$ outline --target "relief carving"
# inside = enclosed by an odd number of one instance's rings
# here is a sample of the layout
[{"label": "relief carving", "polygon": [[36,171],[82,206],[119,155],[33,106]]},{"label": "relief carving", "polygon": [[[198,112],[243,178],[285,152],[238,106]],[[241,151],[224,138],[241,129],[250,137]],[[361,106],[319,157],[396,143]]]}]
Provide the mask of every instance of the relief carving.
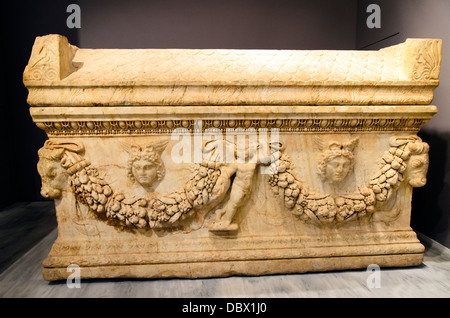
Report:
[{"label": "relief carving", "polygon": [[436,80],[439,78],[441,59],[441,44],[439,40],[428,40],[426,45],[420,46],[418,50],[418,54],[417,61],[413,70],[413,76],[414,80]]},{"label": "relief carving", "polygon": [[72,72],[76,71],[82,64],[72,62],[73,57],[78,49],[78,48],[69,44],[67,38],[59,35],[50,35],[45,37],[37,37],[32,50],[29,62],[24,71],[24,81],[39,81],[45,83],[49,83],[58,81],[64,78]]},{"label": "relief carving", "polygon": [[386,203],[404,180],[412,187],[420,187],[425,185],[429,159],[428,154],[429,146],[416,136],[409,136],[405,137],[392,137],[390,141],[390,148],[382,156],[379,169],[366,185],[360,185],[357,190],[351,195],[333,197],[328,194],[313,193],[296,178],[293,173],[291,160],[284,154],[280,155],[278,172],[272,175],[269,181],[275,193],[284,197],[285,206],[291,210],[293,214],[301,220],[318,224],[339,223],[350,221],[362,217],[369,217],[381,206]]},{"label": "relief carving", "polygon": [[154,144],[150,144],[142,146],[138,145],[130,145],[122,144],[123,148],[129,153],[128,168],[128,176],[132,182],[136,182],[145,188],[149,188],[153,186],[154,183],[162,180],[165,174],[165,169],[164,164],[161,158],[161,154],[167,145],[168,141],[165,141]]},{"label": "relief carving", "polygon": [[[232,222],[236,213],[246,197],[251,191],[253,179],[257,166],[263,162],[268,162],[267,158],[260,155],[268,153],[267,147],[276,152],[277,145],[261,143],[254,147],[247,147],[244,151],[244,158],[239,158],[238,154],[240,146],[227,140],[213,140],[206,143],[203,150],[203,161],[198,165],[189,181],[184,185],[184,191],[174,193],[164,198],[160,198],[151,202],[152,212],[148,215],[151,228],[160,228],[171,224],[178,220],[201,209],[211,210],[220,204],[224,203],[222,207],[216,210],[211,224],[209,228],[210,232],[234,232],[238,230],[238,224]],[[231,160],[223,160],[223,152],[218,150],[223,148]],[[225,196],[229,193],[229,198],[224,202]]]},{"label": "relief carving", "polygon": [[[92,212],[104,215],[110,220],[114,220],[124,225],[139,228],[164,228],[193,214],[195,210],[206,208],[211,209],[223,201],[226,194],[230,189],[230,196],[223,209],[216,210],[216,221],[211,225],[210,231],[237,231],[237,225],[231,222],[244,197],[250,192],[251,181],[248,177],[253,175],[259,163],[251,163],[245,164],[234,162],[226,163],[216,160],[213,152],[208,156],[209,160],[205,160],[197,166],[193,175],[182,190],[154,199],[141,198],[137,199],[126,198],[123,193],[114,193],[106,181],[99,177],[98,170],[82,157],[83,147],[73,143],[68,144],[51,141],[47,141],[39,152],[40,158],[38,165],[38,170],[42,178],[42,194],[52,198],[59,198],[67,186],[67,179],[78,202],[87,205]],[[251,160],[256,154],[247,152],[245,160]],[[162,151],[166,143],[154,148]],[[212,151],[215,147],[206,147],[205,152]],[[210,146],[216,143],[221,143],[225,141],[214,141]],[[142,148],[134,150],[142,154]],[[62,169],[60,172],[54,169]]]},{"label": "relief carving", "polygon": [[355,138],[350,141],[343,143],[336,141],[327,142],[316,136],[315,140],[318,147],[322,154],[322,156],[318,166],[318,173],[322,180],[322,181],[333,184],[339,184],[344,180],[353,169],[354,163],[354,158],[353,151],[359,140],[359,138]]},{"label": "relief carving", "polygon": [[85,161],[78,155],[85,151],[83,147],[75,143],[60,143],[47,140],[42,148],[38,150],[39,160],[37,167],[38,171],[41,177],[42,181],[41,195],[46,198],[59,199],[62,193],[67,187],[68,178],[67,169],[70,168],[69,157],[68,153],[70,153],[72,158],[79,157],[80,162]]},{"label": "relief carving", "polygon": [[[429,146],[416,136],[391,137],[390,148],[382,155],[379,168],[372,178],[365,184],[361,184],[351,195],[334,196],[330,194],[314,193],[295,176],[291,159],[282,151],[286,148],[280,143],[261,143],[254,147],[248,147],[243,163],[236,157],[230,162],[219,161],[215,149],[223,146],[229,151],[234,152],[237,144],[224,140],[214,140],[205,144],[204,151],[206,159],[197,165],[193,174],[181,190],[155,198],[126,198],[124,194],[114,191],[107,182],[100,177],[97,169],[82,157],[84,150],[81,144],[47,141],[39,152],[38,170],[42,178],[42,196],[58,199],[69,183],[77,201],[89,207],[90,211],[106,216],[107,219],[132,228],[168,228],[202,210],[208,213],[221,204],[220,208],[215,211],[209,230],[213,232],[233,232],[238,230],[238,224],[233,222],[236,213],[251,190],[256,168],[260,165],[269,165],[269,183],[273,191],[282,197],[285,205],[300,220],[317,224],[336,224],[371,216],[379,207],[386,203],[397,190],[403,181],[414,187],[423,186],[426,182]],[[326,158],[343,158],[349,161],[346,169],[340,173],[325,173],[329,182],[340,182],[350,173],[353,159],[352,151],[358,142],[357,138],[344,143],[332,142],[327,144],[320,165],[326,172],[332,159],[327,162]],[[160,154],[168,143],[162,143],[146,148],[136,148],[132,150],[138,155],[130,158],[131,172],[136,158],[142,158],[142,153],[152,153],[154,162],[160,159]],[[157,178],[157,173],[153,173],[153,180]],[[263,151],[250,151],[256,148]]]}]

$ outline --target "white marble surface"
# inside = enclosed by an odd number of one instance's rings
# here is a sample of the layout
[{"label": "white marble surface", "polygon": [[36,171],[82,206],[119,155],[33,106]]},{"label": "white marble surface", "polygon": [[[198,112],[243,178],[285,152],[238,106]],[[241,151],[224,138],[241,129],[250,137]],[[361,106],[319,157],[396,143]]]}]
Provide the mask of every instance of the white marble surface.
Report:
[{"label": "white marble surface", "polygon": [[427,247],[424,262],[421,266],[410,268],[382,268],[380,274],[380,288],[368,288],[367,279],[371,273],[364,270],[357,270],[337,272],[299,274],[295,275],[276,275],[256,277],[237,277],[202,279],[119,280],[81,280],[80,288],[68,288],[65,281],[49,283],[43,280],[41,273],[41,263],[48,253],[57,234],[55,229],[0,275],[0,297],[83,297],[87,298],[96,297],[127,297],[176,298],[183,297],[202,298],[213,297],[238,298],[257,297],[268,298],[277,297],[281,298],[306,297],[450,297],[450,250],[424,236],[420,237]]}]

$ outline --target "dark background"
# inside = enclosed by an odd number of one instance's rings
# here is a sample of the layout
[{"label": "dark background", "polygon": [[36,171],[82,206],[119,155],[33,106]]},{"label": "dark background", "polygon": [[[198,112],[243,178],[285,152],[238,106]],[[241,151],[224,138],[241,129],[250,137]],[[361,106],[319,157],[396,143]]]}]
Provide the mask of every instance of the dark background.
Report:
[{"label": "dark background", "polygon": [[78,44],[78,31],[74,29],[68,29],[66,25],[67,16],[66,9],[69,3],[74,1],[46,1],[0,1],[1,20],[0,18],[2,36],[1,41],[1,78],[1,106],[2,116],[0,146],[1,151],[0,160],[1,171],[0,194],[0,207],[4,207],[14,202],[21,201],[33,201],[44,200],[40,195],[40,178],[37,172],[36,165],[38,160],[37,151],[43,144],[46,139],[45,133],[34,125],[29,114],[29,107],[26,101],[28,93],[22,82],[23,71],[28,62],[35,37],[52,33],[58,33],[67,36],[70,43]]},{"label": "dark background", "polygon": [[[413,197],[412,228],[450,247],[450,149],[450,110],[447,102],[450,98],[450,21],[450,0],[317,0],[313,1],[261,0],[184,0],[120,1],[116,0],[2,1],[0,5],[1,18],[0,83],[2,122],[0,126],[0,164],[2,168],[0,188],[0,209],[17,202],[27,202],[44,200],[40,195],[40,179],[36,169],[38,159],[37,152],[46,139],[45,133],[36,127],[31,119],[26,101],[27,91],[22,82],[22,75],[29,58],[35,37],[55,33],[65,35],[71,44],[84,48],[209,48],[264,49],[332,49],[337,50],[376,49],[400,43],[409,37],[443,38],[443,55],[439,88],[435,92],[434,104],[438,106],[440,112],[418,134],[431,145],[428,184],[423,188],[415,189]],[[366,9],[369,3],[378,3],[381,8],[381,29],[369,29],[366,24],[367,15]],[[66,9],[71,2],[81,6],[81,29],[69,29],[66,24],[67,14]]]}]

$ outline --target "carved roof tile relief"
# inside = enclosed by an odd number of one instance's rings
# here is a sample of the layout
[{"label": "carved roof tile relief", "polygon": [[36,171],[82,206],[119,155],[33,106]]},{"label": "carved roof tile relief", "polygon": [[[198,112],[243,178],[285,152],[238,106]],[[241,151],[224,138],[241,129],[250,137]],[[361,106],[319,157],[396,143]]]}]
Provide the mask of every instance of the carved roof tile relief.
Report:
[{"label": "carved roof tile relief", "polygon": [[[29,91],[28,103],[35,106],[160,105],[357,105],[430,104],[434,90],[438,85],[441,55],[441,39],[408,39],[403,43],[376,51],[347,51],[255,50],[195,49],[81,49],[69,44],[65,37],[58,35],[50,35],[36,38],[29,62],[24,73],[24,82]],[[359,88],[350,93],[349,89]]]}]

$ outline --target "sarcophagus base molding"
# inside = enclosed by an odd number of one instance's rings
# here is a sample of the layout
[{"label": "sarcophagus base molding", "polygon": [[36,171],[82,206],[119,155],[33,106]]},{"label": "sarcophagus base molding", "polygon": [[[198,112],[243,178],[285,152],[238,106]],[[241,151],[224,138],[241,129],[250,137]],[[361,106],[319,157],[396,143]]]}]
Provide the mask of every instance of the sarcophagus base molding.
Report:
[{"label": "sarcophagus base molding", "polygon": [[84,50],[70,45],[64,37],[52,35],[36,39],[23,81],[29,90],[30,113],[37,126],[45,131],[49,138],[39,152],[38,171],[42,178],[42,196],[55,199],[58,237],[42,266],[45,280],[64,280],[72,273],[66,269],[72,264],[80,266],[81,278],[154,277],[214,277],[236,275],[257,275],[365,268],[373,263],[382,266],[414,266],[422,263],[424,249],[410,225],[412,188],[426,185],[429,146],[416,135],[438,110],[428,104],[438,83],[441,42],[433,39],[413,40],[379,51],[134,50]]}]

